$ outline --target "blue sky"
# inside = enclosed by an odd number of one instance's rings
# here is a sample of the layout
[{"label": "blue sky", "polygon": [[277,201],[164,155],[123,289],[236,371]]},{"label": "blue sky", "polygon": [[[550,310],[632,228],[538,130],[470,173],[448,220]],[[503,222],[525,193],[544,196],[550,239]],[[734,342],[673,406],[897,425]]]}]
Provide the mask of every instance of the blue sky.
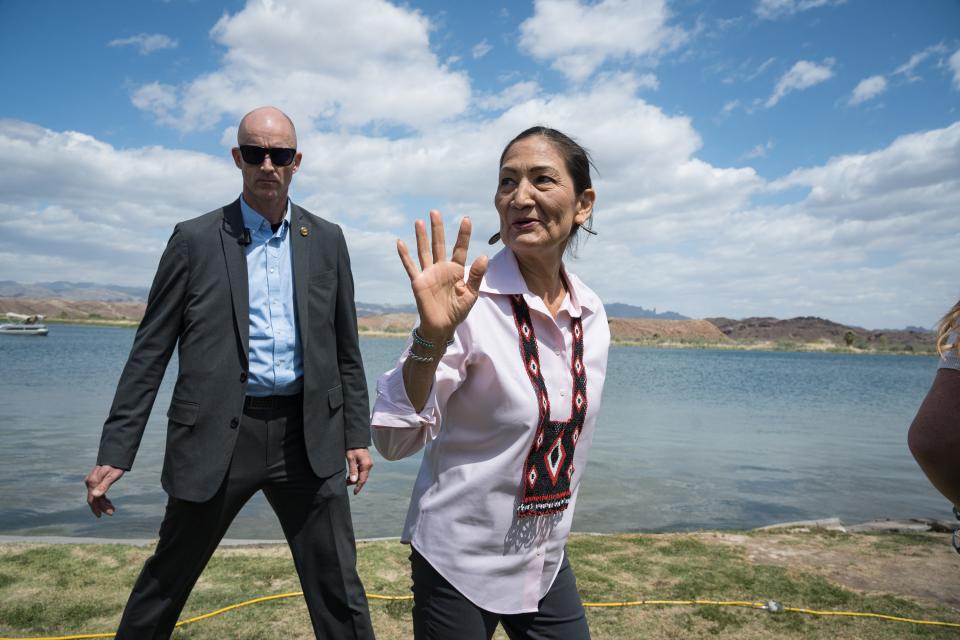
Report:
[{"label": "blue sky", "polygon": [[[407,303],[410,296],[392,245],[397,237],[409,237],[413,219],[436,206],[451,220],[470,214],[484,239],[497,225],[492,203],[499,150],[516,132],[536,122],[556,126],[580,140],[594,155],[598,171],[597,236],[569,264],[605,299],[679,311],[691,316],[816,315],[869,327],[930,326],[960,295],[953,264],[960,226],[960,3],[943,1],[719,0],[467,3],[362,0],[170,2],[0,2],[0,49],[9,62],[1,70],[0,136],[9,160],[0,182],[0,278],[28,282],[60,279],[147,285],[172,225],[235,199],[241,182],[228,153],[239,116],[259,104],[277,104],[295,118],[305,159],[292,191],[296,201],[343,226],[352,250],[359,300]],[[471,252],[490,251],[479,241]]]}]

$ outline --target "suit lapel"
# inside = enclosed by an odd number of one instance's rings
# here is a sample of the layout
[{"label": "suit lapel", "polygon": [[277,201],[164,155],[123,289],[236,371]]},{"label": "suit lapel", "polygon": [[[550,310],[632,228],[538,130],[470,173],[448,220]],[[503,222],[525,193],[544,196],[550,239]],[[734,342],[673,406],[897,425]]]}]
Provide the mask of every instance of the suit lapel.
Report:
[{"label": "suit lapel", "polygon": [[249,301],[248,278],[245,249],[242,243],[244,235],[243,220],[239,200],[223,208],[223,224],[220,231],[222,246],[228,274],[231,294],[235,327],[241,342],[244,361],[249,359]]},{"label": "suit lapel", "polygon": [[308,218],[300,207],[291,203],[290,247],[293,253],[293,268],[294,290],[298,317],[297,321],[302,348],[306,350],[309,338],[308,306],[308,287],[310,271],[310,246],[313,236],[313,229]]}]

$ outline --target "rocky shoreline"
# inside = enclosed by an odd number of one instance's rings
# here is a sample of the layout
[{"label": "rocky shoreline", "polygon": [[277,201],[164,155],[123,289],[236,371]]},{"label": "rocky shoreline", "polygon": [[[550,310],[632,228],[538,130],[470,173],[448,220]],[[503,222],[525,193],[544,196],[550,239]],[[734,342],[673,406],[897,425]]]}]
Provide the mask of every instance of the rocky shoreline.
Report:
[{"label": "rocky shoreline", "polygon": [[[869,330],[840,324],[814,317],[802,317],[784,320],[773,318],[748,318],[741,320],[722,318],[675,320],[611,317],[609,321],[613,344],[665,348],[754,350],[763,351],[828,352],[867,354],[908,354],[931,355],[936,353],[934,333],[917,329],[897,330]],[[136,327],[142,317],[145,306],[142,302],[20,298],[0,298],[0,316],[7,313],[42,314],[48,324],[73,324],[124,327]],[[404,337],[417,318],[413,313],[386,313],[360,316],[357,321],[360,333],[367,336]]]},{"label": "rocky shoreline", "polygon": [[[845,523],[838,518],[830,518],[778,523],[747,530],[753,532],[805,533],[819,531],[846,533],[952,533],[960,524],[954,521],[929,518],[879,519],[860,523]],[[150,546],[156,543],[155,538],[107,538],[83,536],[13,535],[0,535],[0,544],[26,543],[49,544],[121,544],[135,546]],[[225,538],[220,542],[221,546],[236,547],[262,545],[287,544],[284,539],[261,539]],[[358,538],[357,543],[368,543],[399,540],[398,535],[372,538]],[[576,531],[576,535],[589,536],[612,536],[625,535],[620,533]],[[724,534],[729,531],[703,529],[695,532]],[[643,532],[630,532],[631,536]],[[656,536],[669,533],[660,532]]]}]

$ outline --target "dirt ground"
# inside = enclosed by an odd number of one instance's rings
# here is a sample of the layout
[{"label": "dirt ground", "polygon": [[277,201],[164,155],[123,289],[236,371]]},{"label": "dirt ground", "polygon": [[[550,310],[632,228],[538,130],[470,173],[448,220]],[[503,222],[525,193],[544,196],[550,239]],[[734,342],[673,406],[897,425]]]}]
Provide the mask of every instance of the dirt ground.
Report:
[{"label": "dirt ground", "polygon": [[[871,535],[830,532],[814,533],[798,531],[741,534],[717,532],[698,534],[706,542],[717,542],[743,548],[749,561],[794,568],[823,576],[840,585],[861,592],[906,596],[929,605],[941,604],[960,610],[960,555],[954,551],[950,543],[951,534],[927,532],[922,533]],[[911,540],[909,551],[891,544],[889,536],[898,536],[900,541]]]}]

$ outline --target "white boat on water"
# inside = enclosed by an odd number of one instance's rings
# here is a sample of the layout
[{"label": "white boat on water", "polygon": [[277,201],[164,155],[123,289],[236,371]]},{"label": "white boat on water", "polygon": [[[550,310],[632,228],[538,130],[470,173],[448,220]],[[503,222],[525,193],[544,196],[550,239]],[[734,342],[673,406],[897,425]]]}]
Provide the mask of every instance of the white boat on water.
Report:
[{"label": "white boat on water", "polygon": [[46,325],[42,323],[45,316],[41,315],[29,315],[14,313],[6,313],[7,319],[15,321],[6,323],[0,324],[0,334],[11,335],[20,335],[45,336],[49,333]]}]

